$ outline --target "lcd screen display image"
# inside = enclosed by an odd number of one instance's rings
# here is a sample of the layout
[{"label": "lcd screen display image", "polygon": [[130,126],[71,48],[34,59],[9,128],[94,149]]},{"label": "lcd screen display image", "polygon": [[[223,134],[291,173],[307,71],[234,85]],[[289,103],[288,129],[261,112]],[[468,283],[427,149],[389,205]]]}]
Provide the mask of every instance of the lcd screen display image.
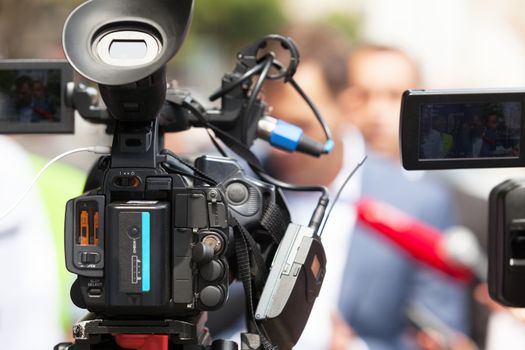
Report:
[{"label": "lcd screen display image", "polygon": [[61,123],[61,69],[37,70],[0,70],[0,122],[7,123],[40,124]]},{"label": "lcd screen display image", "polygon": [[420,111],[419,140],[419,160],[490,158],[520,158],[521,123],[523,106],[521,102],[515,101],[506,101],[491,103],[437,103],[421,104]]}]

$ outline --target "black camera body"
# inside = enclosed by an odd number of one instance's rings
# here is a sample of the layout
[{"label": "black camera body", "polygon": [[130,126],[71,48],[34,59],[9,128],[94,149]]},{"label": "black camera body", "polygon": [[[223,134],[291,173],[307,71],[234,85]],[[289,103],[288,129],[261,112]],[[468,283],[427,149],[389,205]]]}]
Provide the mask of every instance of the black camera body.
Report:
[{"label": "black camera body", "polygon": [[[226,298],[228,291],[229,266],[225,256],[229,240],[228,211],[224,195],[220,189],[212,187],[206,188],[190,187],[181,176],[155,170],[113,169],[106,174],[106,186],[98,194],[79,197],[68,202],[66,214],[68,269],[79,276],[72,290],[72,298],[77,306],[106,315],[162,316],[177,315],[189,315],[220,307]],[[97,237],[97,227],[105,227],[109,237]],[[207,244],[208,239],[216,243],[219,248],[215,248]],[[203,271],[215,270],[211,277]]]},{"label": "black camera body", "polygon": [[217,186],[202,186],[189,184],[181,175],[167,173],[160,169],[126,168],[108,169],[105,174],[103,187],[99,190],[68,201],[66,212],[66,262],[68,270],[78,275],[77,279],[71,290],[72,299],[77,306],[106,316],[163,317],[179,317],[196,315],[201,312],[218,309],[227,298],[230,279],[229,259],[233,252],[230,214],[247,228],[257,226],[261,220],[263,203],[275,201],[276,191],[274,186],[247,177],[237,162],[228,158],[204,156],[197,159],[195,163],[197,168],[218,182]]},{"label": "black camera body", "polygon": [[[193,11],[193,0],[154,0],[145,12],[142,0],[109,1],[91,0],[82,4],[71,13],[64,26],[63,45],[67,60],[51,65],[35,61],[0,64],[0,78],[9,76],[14,87],[21,69],[28,70],[34,78],[27,85],[49,76],[54,78],[47,88],[52,96],[61,98],[62,118],[45,121],[40,118],[24,123],[17,109],[9,108],[16,124],[7,131],[20,133],[40,131],[33,123],[45,123],[42,132],[71,132],[71,124],[63,114],[75,110],[90,123],[106,125],[106,132],[113,134],[113,147],[93,146],[67,152],[89,151],[104,155],[90,173],[84,194],[67,202],[65,224],[65,256],[67,269],[78,276],[70,292],[74,304],[91,312],[73,326],[74,343],[57,345],[58,350],[93,350],[135,348],[230,350],[236,348],[235,342],[218,340],[213,342],[204,325],[206,312],[220,308],[228,297],[229,284],[235,279],[243,283],[246,304],[248,332],[242,337],[243,348],[290,348],[297,343],[321,287],[326,270],[326,258],[319,235],[329,200],[328,190],[321,186],[300,186],[279,181],[267,174],[259,159],[250,149],[256,138],[265,140],[275,147],[291,152],[297,151],[317,157],[330,153],[334,146],[330,130],[314,104],[293,79],[299,60],[299,52],[292,39],[277,35],[268,35],[239,51],[233,72],[224,76],[220,89],[210,96],[210,101],[221,100],[220,107],[206,108],[184,91],[168,88],[165,75],[167,64],[181,47],[189,27]],[[325,132],[326,142],[320,142],[309,137],[300,128],[269,115],[271,108],[261,99],[264,81],[281,79],[292,86],[309,107]],[[201,156],[191,163],[164,147],[164,133],[187,130],[192,127],[206,128],[214,145],[223,157]],[[320,196],[308,226],[292,224],[282,189],[297,191],[319,192]],[[97,84],[105,107],[95,106],[93,89],[72,82],[70,65],[85,78]],[[263,52],[273,40],[291,56],[287,66],[278,61],[274,52]],[[257,178],[248,177],[239,162],[229,157],[223,146],[238,155]],[[137,337],[146,339],[144,344],[136,344]],[[25,107],[26,114],[36,112]]]}]

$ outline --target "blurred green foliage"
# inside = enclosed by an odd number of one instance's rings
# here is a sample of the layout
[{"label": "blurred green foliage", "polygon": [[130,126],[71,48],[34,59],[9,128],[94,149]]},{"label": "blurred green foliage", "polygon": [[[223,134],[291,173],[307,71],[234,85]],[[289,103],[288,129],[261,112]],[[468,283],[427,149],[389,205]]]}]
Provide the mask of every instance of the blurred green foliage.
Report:
[{"label": "blurred green foliage", "polygon": [[[285,17],[282,7],[282,0],[195,0],[195,11],[187,45],[191,51],[192,43],[202,37],[212,40],[224,47],[225,52],[230,52],[261,36],[274,31],[284,23]],[[62,24],[68,12],[84,1],[76,0],[0,0],[0,25],[0,43],[7,46],[5,54],[12,57],[19,57],[27,54],[35,42],[41,45],[47,40],[58,43]],[[42,39],[42,35],[47,34],[45,39],[40,43],[35,40],[25,48],[23,43],[29,43],[28,36],[36,36],[37,32]],[[34,19],[43,24],[36,27]],[[143,3],[148,7],[148,0]]]},{"label": "blurred green foliage", "polygon": [[351,44],[358,42],[361,38],[362,34],[360,30],[362,26],[362,18],[357,14],[353,13],[348,13],[334,12],[320,18],[317,22],[321,25],[327,26],[336,31],[346,39]]},{"label": "blurred green foliage", "polygon": [[224,45],[227,51],[238,48],[243,45],[257,38],[275,31],[285,23],[285,17],[281,0],[195,0],[195,6],[192,27],[190,32],[192,36],[203,36],[210,37]]}]

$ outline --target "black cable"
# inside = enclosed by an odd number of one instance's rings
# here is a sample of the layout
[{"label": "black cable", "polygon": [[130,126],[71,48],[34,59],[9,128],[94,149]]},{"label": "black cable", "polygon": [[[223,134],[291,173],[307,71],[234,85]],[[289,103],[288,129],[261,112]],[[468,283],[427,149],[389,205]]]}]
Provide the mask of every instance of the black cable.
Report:
[{"label": "black cable", "polygon": [[220,145],[214,136],[215,135],[212,135],[210,130],[209,128],[205,128],[206,131],[210,139],[214,146],[221,155],[221,156],[225,157],[229,157],[228,156],[224,149]]},{"label": "black cable", "polygon": [[[269,54],[268,57],[263,61],[264,65],[260,75],[251,93],[245,112],[246,115],[249,116],[255,102],[262,89],[264,83],[268,76],[269,72],[272,67],[274,58]],[[250,124],[252,121],[250,119]]]},{"label": "black cable", "polygon": [[211,95],[209,98],[210,101],[214,101],[221,97],[235,88],[240,85],[245,81],[250,78],[254,75],[256,74],[264,68],[264,62],[260,62],[245,73],[240,78],[236,80],[232,83],[220,89]]},{"label": "black cable", "polygon": [[322,225],[319,236],[321,236],[324,231],[324,229],[334,207],[339,199],[342,192],[350,180],[360,167],[364,164],[368,157],[366,154],[363,158],[350,173],[346,178],[344,182],[339,189],[330,207]]},{"label": "black cable", "polygon": [[251,167],[251,164],[249,164],[252,170],[259,176],[264,180],[276,186],[285,190],[291,191],[308,192],[319,192],[323,195],[329,196],[328,190],[325,186],[315,185],[299,185],[291,184],[275,178],[271,176],[265,172],[261,172],[258,168]]},{"label": "black cable", "polygon": [[[286,81],[291,83],[293,87],[299,95],[303,98],[314,114],[319,123],[320,123],[327,140],[334,140],[330,129],[324,118],[312,100],[308,97],[304,91],[299,85],[293,78],[293,76],[289,76],[291,77],[286,77]],[[284,68],[283,64],[276,60],[275,59],[272,63],[274,67],[282,71]]]},{"label": "black cable", "polygon": [[[266,173],[266,172],[261,165],[247,158],[240,155],[244,159],[245,159],[252,170],[259,176],[264,180],[273,184],[276,186],[287,190],[294,191],[320,192],[324,194],[328,195],[328,191],[326,187],[322,186],[308,185],[296,185],[285,182],[274,178]],[[224,137],[238,147],[242,149],[248,154],[253,156],[253,158],[257,159],[249,149],[236,139],[227,133],[220,129],[210,123],[201,115],[200,117],[204,119],[200,120],[208,127],[218,134]],[[194,113],[198,111],[195,110]]]},{"label": "black cable", "polygon": [[176,154],[170,150],[169,149],[165,149],[160,152],[160,153],[164,155],[168,155],[170,156],[185,166],[190,169],[196,174],[206,180],[207,183],[211,183],[213,186],[217,185],[217,181],[216,181],[201,171],[191,164],[185,161]]},{"label": "black cable", "polygon": [[[196,116],[200,121],[206,127],[214,131],[218,135],[223,137],[241,150],[244,154],[239,154],[248,164],[253,171],[264,180],[276,186],[287,190],[294,191],[319,192],[325,195],[328,195],[328,191],[326,187],[322,186],[308,185],[298,185],[290,184],[274,178],[266,173],[258,161],[257,157],[246,147],[236,139],[221,129],[208,122],[202,114],[193,106],[185,101],[183,101],[183,105],[196,115]],[[235,149],[231,149],[235,152],[238,153]]]},{"label": "black cable", "polygon": [[251,112],[253,108],[258,95],[259,95],[264,83],[268,76],[270,70],[273,64],[273,57],[270,55],[268,55],[263,62],[264,65],[259,77],[250,95],[248,102],[244,111],[244,115],[241,119],[241,130],[247,130],[246,123],[250,124],[254,121],[251,116]]},{"label": "black cable", "polygon": [[313,112],[316,118],[319,122],[321,125],[326,136],[327,140],[333,140],[332,134],[330,129],[328,125],[324,119],[322,115],[311,99],[308,97],[302,89],[293,78],[290,78],[290,82],[294,88],[299,94],[306,102]]},{"label": "black cable", "polygon": [[194,180],[198,180],[208,184],[215,187],[216,183],[211,181],[207,179],[194,174],[189,173],[176,168],[172,164],[165,162],[166,163],[162,163],[162,165],[168,173],[181,175],[182,176],[191,178]]}]

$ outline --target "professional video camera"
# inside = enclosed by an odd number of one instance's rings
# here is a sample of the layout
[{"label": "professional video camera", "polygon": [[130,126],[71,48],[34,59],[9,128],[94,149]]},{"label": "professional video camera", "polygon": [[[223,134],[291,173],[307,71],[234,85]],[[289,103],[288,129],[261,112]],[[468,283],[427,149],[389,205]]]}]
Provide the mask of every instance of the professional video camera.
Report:
[{"label": "professional video camera", "polygon": [[[220,308],[227,298],[229,284],[234,277],[242,281],[246,295],[249,332],[242,337],[242,349],[290,349],[299,339],[321,286],[325,272],[326,259],[318,232],[328,204],[327,189],[317,186],[296,186],[281,182],[266,174],[258,159],[249,149],[256,138],[261,138],[282,149],[318,156],[329,152],[333,146],[329,130],[316,108],[293,79],[300,58],[292,39],[276,35],[268,36],[241,50],[233,73],[224,75],[221,89],[211,96],[211,100],[221,99],[221,108],[207,110],[183,90],[167,90],[165,67],[183,43],[192,16],[193,0],[118,1],[90,0],[73,10],[64,27],[63,44],[68,61],[4,61],[0,65],[0,111],[4,117],[0,123],[4,133],[72,133],[74,108],[89,122],[107,125],[107,130],[114,134],[112,148],[94,147],[95,152],[110,154],[101,158],[91,174],[85,194],[67,202],[65,226],[65,252],[67,269],[78,276],[70,292],[74,304],[93,312],[74,326],[75,344],[60,344],[55,348],[72,350],[133,348],[148,349],[236,349],[237,345],[227,341],[211,341],[202,324],[203,312]],[[303,134],[302,129],[268,116],[269,109],[259,95],[266,79],[289,82],[309,105],[325,131],[327,142],[320,143]],[[202,127],[213,131],[218,140],[209,135],[224,157],[200,156],[192,165],[171,151],[163,149],[163,133],[185,130],[191,127]],[[281,189],[320,192],[321,196],[308,227],[291,223]],[[70,65],[84,77],[98,84],[106,109],[93,106],[91,89],[73,83]],[[236,160],[226,157],[219,140],[242,158],[259,178],[249,177]],[[290,57],[288,66],[283,65],[267,47],[275,41]],[[48,92],[38,99],[27,88],[38,83]]]},{"label": "professional video camera", "polygon": [[[525,119],[525,94],[523,90],[512,90],[409,90],[403,96],[400,124],[403,166],[409,170],[509,167],[525,167],[524,141]],[[489,262],[488,281],[490,294],[493,299],[507,306],[525,307],[525,181],[508,180],[492,189],[489,200]]]}]

